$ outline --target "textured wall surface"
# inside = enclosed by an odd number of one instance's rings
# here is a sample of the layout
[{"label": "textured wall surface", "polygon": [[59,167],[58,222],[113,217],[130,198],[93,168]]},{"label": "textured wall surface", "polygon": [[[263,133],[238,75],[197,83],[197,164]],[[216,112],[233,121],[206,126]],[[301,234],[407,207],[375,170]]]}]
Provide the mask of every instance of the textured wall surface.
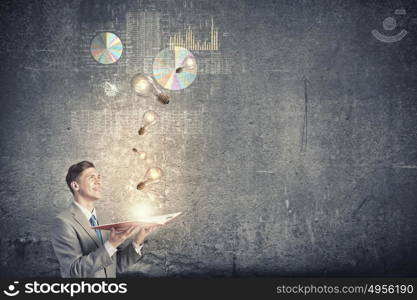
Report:
[{"label": "textured wall surface", "polygon": [[[319,0],[223,1],[219,0],[113,1],[31,1],[0,1],[1,54],[0,161],[0,273],[2,277],[59,276],[58,264],[51,247],[49,235],[52,218],[68,205],[72,199],[64,180],[69,165],[85,159],[93,161],[104,177],[105,197],[98,202],[98,214],[109,214],[116,222],[132,217],[132,207],[144,201],[153,205],[156,213],[186,212],[181,218],[153,234],[145,245],[143,259],[123,276],[142,277],[189,276],[340,275],[417,275],[417,147],[417,7],[413,1],[363,1]],[[168,91],[173,101],[164,106],[151,97],[144,98],[134,94],[128,85],[135,72],[147,72],[152,57],[166,46],[166,37],[190,26],[203,35],[213,19],[219,31],[220,51],[194,53],[201,69],[193,85],[181,91]],[[126,48],[118,63],[106,66],[97,64],[89,54],[90,39],[102,31],[112,31],[120,37]],[[147,191],[135,191],[135,186],[149,165],[157,165],[164,170],[164,179]],[[145,137],[137,136],[144,110],[154,109],[162,118]],[[374,29],[390,37],[404,29],[408,32],[400,41],[389,43],[379,40],[370,33]],[[133,146],[149,153],[149,161],[139,161],[131,150]],[[397,28],[390,31],[382,25],[388,16],[397,20]],[[395,9],[405,9],[405,14],[395,14]]]}]

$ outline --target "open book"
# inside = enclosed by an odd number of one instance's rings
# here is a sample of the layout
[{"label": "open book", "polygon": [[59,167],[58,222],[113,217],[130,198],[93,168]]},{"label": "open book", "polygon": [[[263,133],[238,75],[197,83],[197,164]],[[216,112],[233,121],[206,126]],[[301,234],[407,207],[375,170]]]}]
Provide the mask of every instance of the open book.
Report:
[{"label": "open book", "polygon": [[131,226],[140,226],[147,227],[145,226],[163,225],[170,221],[174,219],[178,216],[182,214],[182,212],[179,212],[175,213],[157,216],[145,217],[133,220],[123,222],[107,224],[96,226],[90,227],[93,229],[107,230],[111,230],[111,228],[115,228],[116,231],[123,231],[127,229]]}]

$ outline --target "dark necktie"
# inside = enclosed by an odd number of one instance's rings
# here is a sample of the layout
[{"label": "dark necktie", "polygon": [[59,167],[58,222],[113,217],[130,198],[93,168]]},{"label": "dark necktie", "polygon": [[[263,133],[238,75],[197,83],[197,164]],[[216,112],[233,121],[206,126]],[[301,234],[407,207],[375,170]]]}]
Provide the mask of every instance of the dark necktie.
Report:
[{"label": "dark necktie", "polygon": [[[92,214],[89,220],[91,225],[94,226],[98,226],[97,220],[94,214]],[[98,238],[101,242],[103,245],[103,241],[102,237],[101,232],[99,229],[95,229],[96,234]]]}]

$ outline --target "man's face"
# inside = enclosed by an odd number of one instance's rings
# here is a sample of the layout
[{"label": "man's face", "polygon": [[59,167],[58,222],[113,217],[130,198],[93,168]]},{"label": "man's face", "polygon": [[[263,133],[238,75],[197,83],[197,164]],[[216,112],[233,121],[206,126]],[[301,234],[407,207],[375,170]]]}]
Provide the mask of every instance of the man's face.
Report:
[{"label": "man's face", "polygon": [[100,199],[102,197],[101,182],[101,177],[99,173],[98,173],[96,169],[91,167],[84,170],[80,175],[77,180],[79,188],[78,193],[85,198],[88,198],[94,200]]}]

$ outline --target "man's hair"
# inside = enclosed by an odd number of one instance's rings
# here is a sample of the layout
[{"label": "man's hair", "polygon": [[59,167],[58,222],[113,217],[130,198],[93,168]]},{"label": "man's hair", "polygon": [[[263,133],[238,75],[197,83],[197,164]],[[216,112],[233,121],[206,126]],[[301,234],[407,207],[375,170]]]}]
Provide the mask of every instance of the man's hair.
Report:
[{"label": "man's hair", "polygon": [[86,169],[91,167],[95,168],[94,164],[88,161],[82,161],[78,163],[71,166],[70,167],[66,176],[66,181],[69,188],[72,193],[74,194],[74,192],[72,188],[71,187],[71,182],[76,181],[81,173]]}]

